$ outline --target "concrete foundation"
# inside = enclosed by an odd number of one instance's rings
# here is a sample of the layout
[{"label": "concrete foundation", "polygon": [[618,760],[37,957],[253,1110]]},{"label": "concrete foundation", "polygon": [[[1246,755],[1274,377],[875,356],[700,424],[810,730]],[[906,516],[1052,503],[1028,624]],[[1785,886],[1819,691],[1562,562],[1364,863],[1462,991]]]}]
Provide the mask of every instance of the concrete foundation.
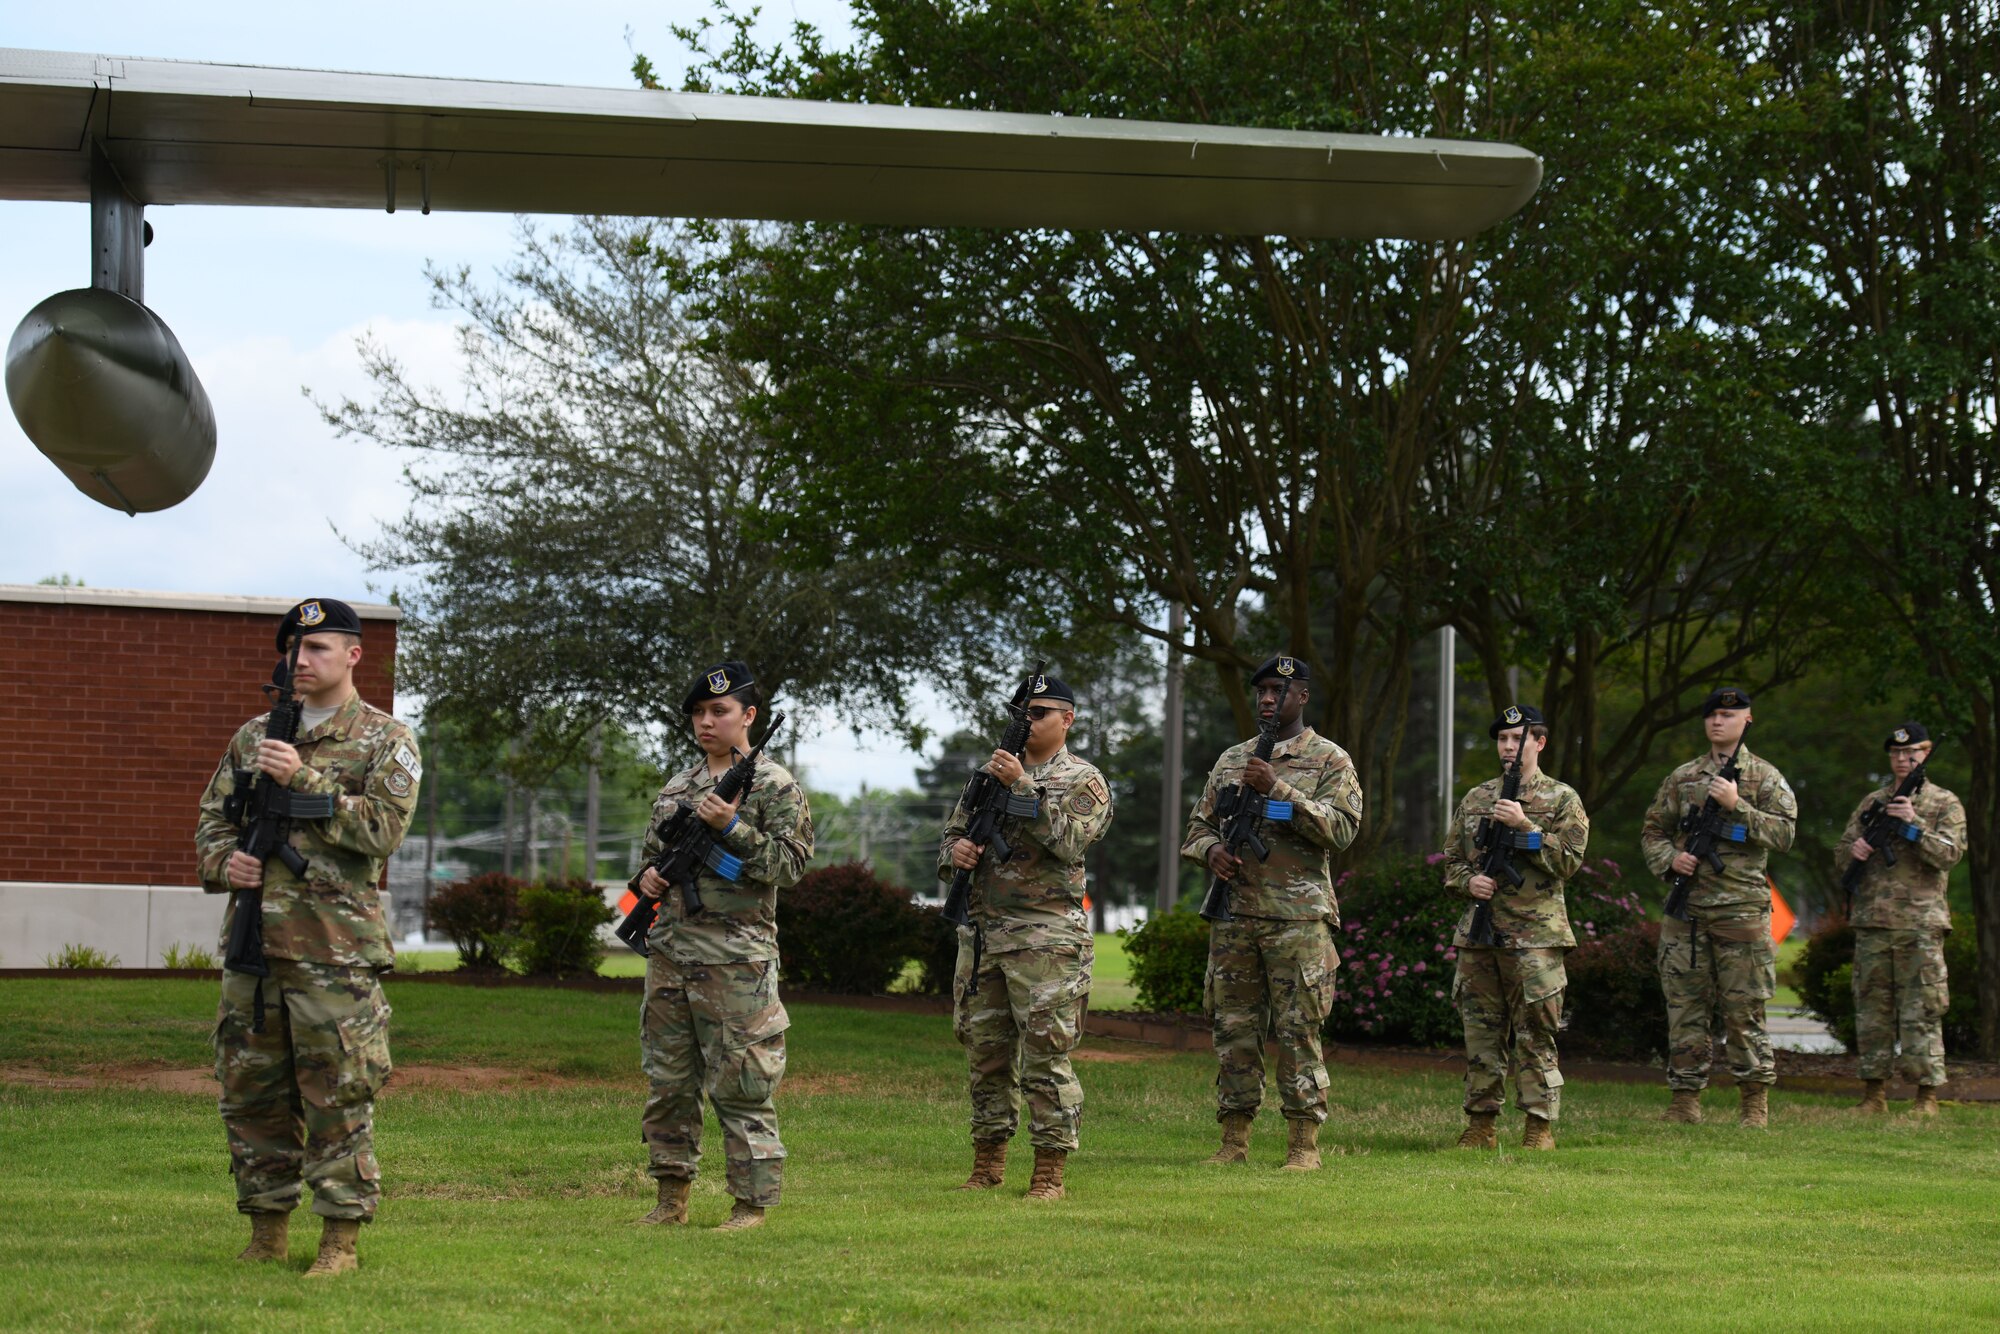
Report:
[{"label": "concrete foundation", "polygon": [[[172,945],[203,947],[219,957],[221,927],[226,896],[205,894],[196,886],[143,886],[0,881],[0,968],[39,967],[68,944],[88,945],[117,958],[119,967],[154,968],[163,966],[163,952]],[[390,906],[384,894],[385,913]]]}]

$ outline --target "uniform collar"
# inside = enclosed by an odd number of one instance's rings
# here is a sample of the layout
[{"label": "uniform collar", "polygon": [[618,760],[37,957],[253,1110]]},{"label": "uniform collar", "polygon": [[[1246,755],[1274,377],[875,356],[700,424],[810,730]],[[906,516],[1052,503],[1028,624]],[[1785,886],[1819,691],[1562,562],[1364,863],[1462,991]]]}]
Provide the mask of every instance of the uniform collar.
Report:
[{"label": "uniform collar", "polygon": [[1289,758],[1304,748],[1307,743],[1316,738],[1312,727],[1308,724],[1298,735],[1274,745],[1272,759]]},{"label": "uniform collar", "polygon": [[364,706],[359,693],[355,690],[333,714],[316,728],[310,730],[301,736],[301,742],[330,738],[344,740],[349,738]]},{"label": "uniform collar", "polygon": [[[1719,774],[1722,765],[1716,762],[1711,751],[1698,758],[1696,765],[1698,771],[1710,775]],[[1749,762],[1754,756],[1746,745],[1742,746],[1737,758],[1739,772],[1747,770]]]},{"label": "uniform collar", "polygon": [[1046,761],[1038,765],[1030,766],[1024,765],[1024,773],[1038,775],[1046,772],[1069,754],[1065,743]]}]

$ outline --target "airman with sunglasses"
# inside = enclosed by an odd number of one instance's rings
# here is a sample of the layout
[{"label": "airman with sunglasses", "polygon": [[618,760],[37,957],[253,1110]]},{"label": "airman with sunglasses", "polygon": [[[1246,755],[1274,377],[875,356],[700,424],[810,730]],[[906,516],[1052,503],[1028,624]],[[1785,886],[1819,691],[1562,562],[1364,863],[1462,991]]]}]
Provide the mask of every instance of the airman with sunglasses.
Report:
[{"label": "airman with sunglasses", "polygon": [[1108,830],[1112,816],[1111,792],[1098,769],[1069,752],[1065,742],[1075,719],[1075,693],[1060,680],[1038,673],[1028,689],[1029,735],[1021,756],[997,748],[985,769],[1018,796],[1033,800],[1036,813],[1007,821],[1007,857],[965,838],[970,817],[962,801],[946,824],[940,846],[939,877],[949,881],[960,868],[973,870],[969,928],[963,928],[954,986],[954,1031],[968,1053],[974,1167],[961,1189],[988,1189],[1002,1185],[1007,1144],[1016,1131],[1023,1096],[1028,1106],[1035,1163],[1028,1198],[1062,1199],[1066,1156],[1077,1147],[1083,1093],[1068,1056],[1081,1037],[1093,962],[1092,937],[1084,903],[1086,851]]}]

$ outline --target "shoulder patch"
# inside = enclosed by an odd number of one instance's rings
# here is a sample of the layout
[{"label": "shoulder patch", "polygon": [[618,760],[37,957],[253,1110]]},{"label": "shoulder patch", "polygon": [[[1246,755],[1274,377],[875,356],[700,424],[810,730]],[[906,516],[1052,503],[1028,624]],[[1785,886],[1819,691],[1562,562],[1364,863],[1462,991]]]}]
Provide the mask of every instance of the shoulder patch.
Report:
[{"label": "shoulder patch", "polygon": [[415,787],[413,776],[401,768],[393,768],[384,783],[389,791],[399,797],[409,796]]},{"label": "shoulder patch", "polygon": [[1067,799],[1067,808],[1076,815],[1085,816],[1109,801],[1108,788],[1101,776],[1094,773],[1073,789]]},{"label": "shoulder patch", "polygon": [[422,775],[422,765],[414,750],[407,743],[399,742],[392,757],[395,763],[405,770],[410,778],[420,780]]}]

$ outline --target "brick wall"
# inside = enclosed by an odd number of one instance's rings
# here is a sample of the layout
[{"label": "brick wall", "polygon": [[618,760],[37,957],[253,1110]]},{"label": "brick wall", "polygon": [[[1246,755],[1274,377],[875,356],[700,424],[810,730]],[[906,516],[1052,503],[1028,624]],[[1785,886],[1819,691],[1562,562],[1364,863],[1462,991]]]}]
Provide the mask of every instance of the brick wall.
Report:
[{"label": "brick wall", "polygon": [[[0,881],[174,885],[196,884],[192,838],[200,795],[238,725],[269,709],[258,686],[270,679],[277,614],[0,599]],[[396,624],[357,606],[364,619],[364,655],[356,676],[363,699],[392,711]]]}]

